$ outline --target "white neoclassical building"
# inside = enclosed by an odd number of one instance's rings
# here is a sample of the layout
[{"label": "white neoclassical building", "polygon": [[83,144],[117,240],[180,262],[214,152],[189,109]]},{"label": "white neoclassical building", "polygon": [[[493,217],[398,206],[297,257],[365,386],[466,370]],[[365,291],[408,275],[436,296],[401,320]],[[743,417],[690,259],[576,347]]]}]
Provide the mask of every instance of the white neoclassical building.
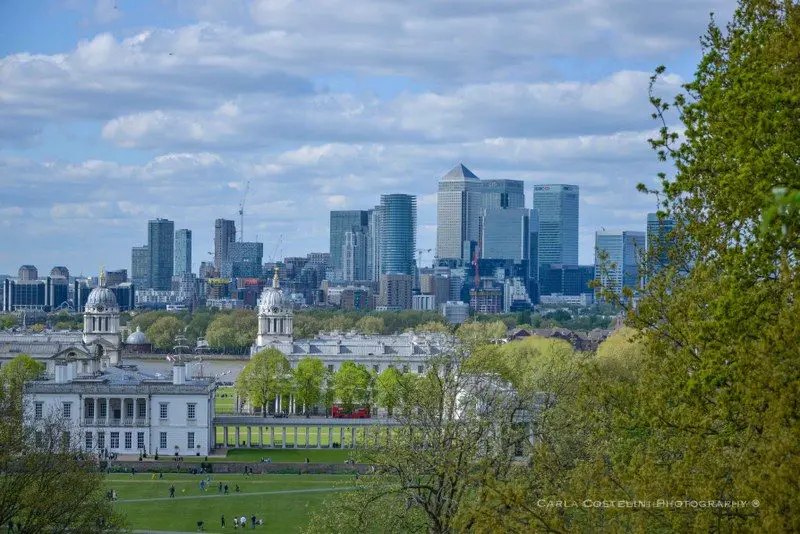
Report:
[{"label": "white neoclassical building", "polygon": [[34,425],[55,417],[66,423],[70,433],[76,433],[82,448],[89,451],[134,454],[141,452],[165,455],[207,455],[214,447],[213,422],[216,384],[211,380],[189,378],[184,363],[174,363],[171,378],[140,373],[136,367],[123,365],[120,356],[119,308],[113,293],[106,288],[102,274],[100,285],[90,293],[84,318],[84,334],[80,343],[69,343],[47,360],[49,374],[44,379],[27,382],[24,387],[24,401],[27,411],[26,415]]},{"label": "white neoclassical building", "polygon": [[294,367],[300,359],[309,356],[318,358],[331,370],[337,370],[344,361],[352,361],[364,365],[370,370],[380,372],[391,366],[406,372],[423,373],[430,357],[441,353],[445,338],[440,334],[422,334],[406,333],[394,335],[368,335],[353,333],[334,333],[322,334],[312,339],[295,339],[293,333],[293,314],[291,301],[280,288],[277,270],[274,275],[272,286],[265,287],[260,298],[258,313],[258,333],[250,355],[269,348],[275,348],[284,354]]}]

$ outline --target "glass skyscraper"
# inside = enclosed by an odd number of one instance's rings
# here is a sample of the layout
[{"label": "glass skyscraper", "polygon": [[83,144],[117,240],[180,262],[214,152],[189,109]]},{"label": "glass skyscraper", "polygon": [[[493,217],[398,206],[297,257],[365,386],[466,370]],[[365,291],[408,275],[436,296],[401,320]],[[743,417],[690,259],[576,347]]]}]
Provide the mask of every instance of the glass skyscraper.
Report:
[{"label": "glass skyscraper", "polygon": [[575,185],[552,184],[534,185],[533,200],[533,207],[539,212],[539,264],[578,264],[579,212],[579,187]]},{"label": "glass skyscraper", "polygon": [[156,290],[170,290],[172,280],[174,264],[174,222],[160,218],[148,221],[149,278],[150,282],[149,287]]},{"label": "glass skyscraper", "polygon": [[137,289],[148,289],[150,284],[149,277],[149,249],[147,245],[132,248],[131,273],[131,280]]},{"label": "glass skyscraper", "polygon": [[[595,278],[600,280],[601,285],[621,296],[623,287],[628,287],[634,290],[639,289],[639,266],[646,247],[646,239],[645,232],[637,231],[597,231],[595,235]],[[601,263],[600,252],[604,252],[608,255]],[[603,269],[607,270],[606,274],[601,273]]]},{"label": "glass skyscraper", "polygon": [[187,274],[192,272],[192,234],[191,230],[185,229],[180,229],[175,232],[175,247],[174,270],[174,275],[180,275]]},{"label": "glass skyscraper", "polygon": [[381,195],[380,211],[381,215],[380,248],[381,274],[415,274],[416,228],[417,209],[415,196],[402,194]]},{"label": "glass skyscraper", "polygon": [[667,218],[660,219],[656,213],[647,213],[647,224],[646,247],[649,261],[654,274],[665,267],[668,262],[668,255],[671,238],[670,233],[675,229],[675,219]]},{"label": "glass skyscraper", "polygon": [[[358,238],[365,239],[368,232],[369,218],[369,210],[340,210],[330,212],[330,262],[328,266],[336,273],[335,277],[343,278],[344,265],[343,256],[343,249],[345,242],[345,233],[352,232],[364,234]],[[359,272],[366,272],[366,265],[357,267]],[[366,256],[364,256],[364,263],[366,260]]]},{"label": "glass skyscraper", "polygon": [[234,220],[218,219],[215,222],[214,253],[214,266],[217,271],[221,272],[224,263],[229,261],[229,250],[230,244],[235,242],[236,238],[236,229]]}]

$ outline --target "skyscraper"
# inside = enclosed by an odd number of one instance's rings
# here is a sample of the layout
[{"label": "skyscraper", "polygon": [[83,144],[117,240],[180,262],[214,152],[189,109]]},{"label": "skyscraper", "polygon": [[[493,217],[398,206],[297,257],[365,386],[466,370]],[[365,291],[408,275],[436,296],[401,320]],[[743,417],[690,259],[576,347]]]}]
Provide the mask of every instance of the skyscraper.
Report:
[{"label": "skyscraper", "polygon": [[646,248],[650,264],[650,268],[654,274],[661,270],[667,265],[668,261],[669,248],[672,241],[670,234],[675,228],[675,219],[667,218],[660,219],[656,213],[647,213]]},{"label": "skyscraper", "polygon": [[343,278],[345,282],[350,282],[366,279],[366,254],[367,250],[366,243],[367,240],[365,232],[345,232],[342,255],[343,267]]},{"label": "skyscraper", "polygon": [[185,229],[180,229],[175,232],[175,248],[174,271],[174,275],[180,275],[187,274],[192,272],[192,234],[191,230]]},{"label": "skyscraper", "polygon": [[236,229],[234,220],[216,219],[215,224],[214,251],[214,265],[217,271],[221,271],[224,263],[229,260],[229,247],[231,243],[235,242],[236,236]]},{"label": "skyscraper", "polygon": [[[480,179],[461,163],[442,177],[438,185],[437,204],[437,234],[436,255],[437,259],[456,259],[460,261],[464,259],[464,243],[477,242],[479,235],[479,219],[481,212],[482,203]],[[469,261],[469,251],[467,251],[467,261]]]},{"label": "skyscraper", "polygon": [[381,231],[380,235],[381,257],[381,274],[415,274],[416,230],[416,197],[412,195],[400,194],[381,195]]},{"label": "skyscraper", "polygon": [[484,210],[489,209],[525,208],[524,186],[524,182],[520,180],[504,180],[485,180],[481,181],[481,205]]},{"label": "skyscraper", "polygon": [[[336,274],[336,278],[343,278],[343,273],[344,267],[342,254],[345,237],[346,232],[355,232],[366,234],[368,230],[369,220],[369,212],[365,210],[339,210],[341,211],[330,211],[330,264],[327,266],[332,269]],[[363,266],[362,272],[366,270],[366,266]]]},{"label": "skyscraper", "polygon": [[149,270],[149,249],[147,245],[132,248],[131,271],[131,280],[137,289],[150,289]]},{"label": "skyscraper", "polygon": [[[621,297],[623,288],[627,287],[636,290],[639,286],[639,265],[645,250],[646,242],[645,232],[637,231],[603,231],[595,232],[595,279],[599,279],[602,286],[607,289],[611,289]],[[603,260],[600,253],[604,253],[608,256]],[[599,292],[599,287],[595,293]],[[604,269],[607,273],[603,274]]]},{"label": "skyscraper", "polygon": [[228,259],[224,264],[220,275],[224,278],[256,278],[262,276],[263,266],[263,243],[259,242],[234,242],[229,244],[228,253]]},{"label": "skyscraper", "polygon": [[149,277],[150,281],[150,288],[157,290],[171,290],[174,262],[174,222],[160,218],[148,222]]},{"label": "skyscraper", "polygon": [[366,249],[366,279],[375,282],[380,281],[380,232],[381,218],[380,205],[376,205],[373,209],[368,210],[368,225]]},{"label": "skyscraper", "polygon": [[533,206],[539,213],[539,264],[578,264],[579,208],[579,187],[575,185],[548,184],[534,186],[533,199]]}]

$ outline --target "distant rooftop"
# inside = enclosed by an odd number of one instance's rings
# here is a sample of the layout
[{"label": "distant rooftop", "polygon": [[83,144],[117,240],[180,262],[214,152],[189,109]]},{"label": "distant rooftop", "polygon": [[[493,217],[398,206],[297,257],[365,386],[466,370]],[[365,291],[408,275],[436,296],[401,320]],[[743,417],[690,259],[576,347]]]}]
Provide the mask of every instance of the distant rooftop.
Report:
[{"label": "distant rooftop", "polygon": [[446,174],[443,176],[442,180],[447,181],[478,181],[480,180],[473,172],[463,165],[460,163]]}]

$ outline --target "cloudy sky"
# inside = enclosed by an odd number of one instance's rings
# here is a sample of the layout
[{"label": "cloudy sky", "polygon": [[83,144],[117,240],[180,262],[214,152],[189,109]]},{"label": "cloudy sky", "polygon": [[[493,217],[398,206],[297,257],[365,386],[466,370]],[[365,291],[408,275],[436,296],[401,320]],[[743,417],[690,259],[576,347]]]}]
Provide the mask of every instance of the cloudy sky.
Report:
[{"label": "cloudy sky", "polygon": [[461,161],[482,178],[524,179],[529,206],[533,183],[577,183],[581,189],[581,263],[593,261],[593,232],[600,228],[642,229],[655,200],[634,192],[637,181],[652,181],[660,168],[646,141],[655,127],[647,100],[648,77],[657,65],[666,64],[669,73],[658,90],[673,95],[692,74],[700,52],[698,39],[713,12],[725,20],[733,7],[728,0],[2,0],[0,12],[0,273],[15,274],[20,264],[33,263],[46,273],[54,265],[67,265],[74,274],[130,267],[130,247],[145,243],[147,219],[165,217],[194,232],[194,269],[212,249],[214,218],[235,218],[246,180],[251,182],[245,213],[245,239],[265,242],[265,255],[298,255],[328,249],[328,212],[332,209],[366,209],[378,203],[380,193],[418,194],[418,246],[435,247],[437,179]]}]

